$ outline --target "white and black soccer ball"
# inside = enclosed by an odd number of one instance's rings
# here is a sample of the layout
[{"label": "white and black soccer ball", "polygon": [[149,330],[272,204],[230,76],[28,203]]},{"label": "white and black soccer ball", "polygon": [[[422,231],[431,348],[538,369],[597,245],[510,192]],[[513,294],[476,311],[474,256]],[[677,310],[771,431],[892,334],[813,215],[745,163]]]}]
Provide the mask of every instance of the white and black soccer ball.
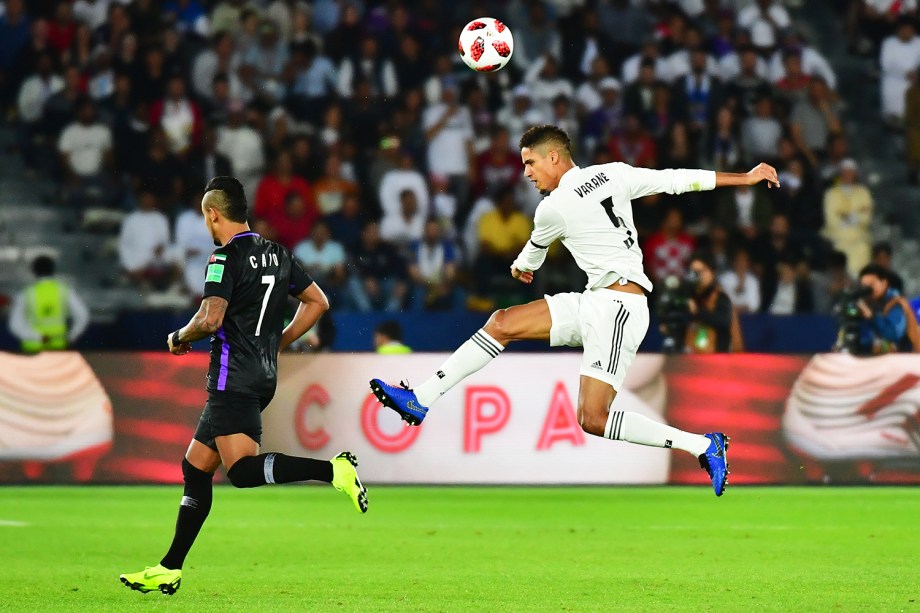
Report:
[{"label": "white and black soccer ball", "polygon": [[502,22],[496,19],[488,17],[482,17],[472,21],[465,26],[459,36],[458,46],[461,58],[468,67],[479,72],[492,72],[502,69],[509,61],[513,52],[513,37],[510,29]]}]

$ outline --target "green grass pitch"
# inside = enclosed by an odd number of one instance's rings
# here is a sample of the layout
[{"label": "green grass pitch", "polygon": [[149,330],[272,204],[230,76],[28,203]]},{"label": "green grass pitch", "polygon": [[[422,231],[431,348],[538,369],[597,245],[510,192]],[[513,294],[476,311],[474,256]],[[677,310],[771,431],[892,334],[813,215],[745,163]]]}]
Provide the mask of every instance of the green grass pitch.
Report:
[{"label": "green grass pitch", "polygon": [[121,585],[117,575],[157,563],[171,537],[181,487],[0,487],[0,610],[31,611],[607,611],[918,611],[920,594],[917,578],[920,488],[797,488],[731,487],[720,500],[707,488],[499,488],[371,487],[369,514],[360,516],[345,497],[330,488],[287,486],[244,491],[218,486],[211,515],[187,561],[181,589],[175,596],[134,592]]}]

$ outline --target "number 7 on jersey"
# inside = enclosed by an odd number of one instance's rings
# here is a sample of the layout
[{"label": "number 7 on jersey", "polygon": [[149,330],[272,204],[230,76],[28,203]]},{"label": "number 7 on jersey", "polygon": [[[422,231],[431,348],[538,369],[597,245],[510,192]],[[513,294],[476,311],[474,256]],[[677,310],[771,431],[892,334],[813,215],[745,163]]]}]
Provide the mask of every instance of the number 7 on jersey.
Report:
[{"label": "number 7 on jersey", "polygon": [[255,336],[260,336],[262,322],[264,316],[271,292],[275,283],[275,277],[271,275],[266,275],[261,277],[261,284],[268,284],[262,302],[261,309],[255,333]]}]

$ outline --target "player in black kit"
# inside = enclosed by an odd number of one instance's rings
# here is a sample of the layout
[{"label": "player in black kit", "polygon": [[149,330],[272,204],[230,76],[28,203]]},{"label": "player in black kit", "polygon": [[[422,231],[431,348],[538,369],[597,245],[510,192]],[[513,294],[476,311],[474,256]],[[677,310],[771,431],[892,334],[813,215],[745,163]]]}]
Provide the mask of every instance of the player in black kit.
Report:
[{"label": "player in black kit", "polygon": [[[124,585],[144,593],[157,590],[171,595],[180,587],[183,562],[210,511],[212,499],[212,476],[222,462],[232,485],[242,488],[310,480],[325,481],[347,494],[361,513],[367,511],[367,494],[356,473],[357,459],[345,451],[328,462],[276,453],[258,454],[261,437],[261,412],[270,402],[276,389],[278,354],[315,324],[329,306],[326,295],[300,266],[288,249],[251,231],[247,223],[248,209],[241,183],[233,177],[216,177],[208,183],[202,204],[205,221],[218,249],[211,255],[206,272],[204,297],[199,310],[187,325],[167,337],[170,352],[181,356],[191,349],[190,343],[211,336],[210,363],[207,379],[208,398],[197,429],[181,465],[185,484],[172,545],[158,566],[119,576]],[[284,313],[288,295],[297,297],[301,303],[291,323],[284,327]]]}]

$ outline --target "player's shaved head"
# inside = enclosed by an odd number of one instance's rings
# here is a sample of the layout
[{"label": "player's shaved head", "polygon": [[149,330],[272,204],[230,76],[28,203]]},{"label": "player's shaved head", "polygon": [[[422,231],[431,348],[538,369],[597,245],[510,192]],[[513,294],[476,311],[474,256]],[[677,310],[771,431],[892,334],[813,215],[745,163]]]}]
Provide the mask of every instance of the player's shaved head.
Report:
[{"label": "player's shaved head", "polygon": [[248,219],[248,206],[243,186],[236,178],[227,176],[219,176],[211,179],[207,185],[202,203],[205,209],[212,208],[216,210],[224,217],[230,221],[241,223],[246,223]]},{"label": "player's shaved head", "polygon": [[526,148],[537,151],[542,155],[546,155],[548,151],[554,150],[569,159],[572,157],[572,145],[571,140],[567,133],[559,127],[551,125],[538,125],[530,128],[523,134],[519,142],[519,149],[523,150]]}]

